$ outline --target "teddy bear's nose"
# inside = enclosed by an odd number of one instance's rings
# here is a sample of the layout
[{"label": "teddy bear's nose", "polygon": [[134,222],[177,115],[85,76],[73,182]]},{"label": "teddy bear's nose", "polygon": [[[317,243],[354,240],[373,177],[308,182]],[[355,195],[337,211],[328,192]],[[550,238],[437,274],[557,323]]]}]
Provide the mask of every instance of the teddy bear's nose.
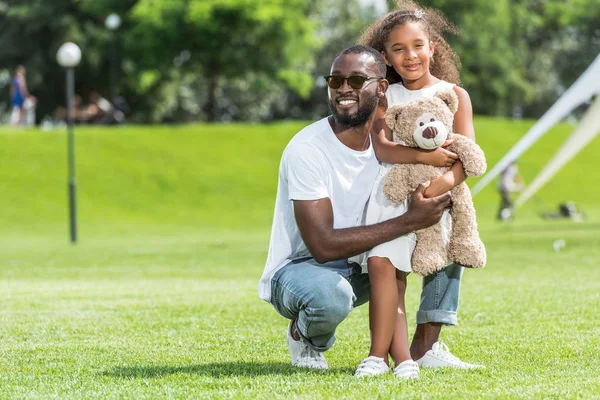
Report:
[{"label": "teddy bear's nose", "polygon": [[427,127],[423,132],[422,136],[427,139],[432,139],[436,137],[437,135],[437,128],[433,127]]}]

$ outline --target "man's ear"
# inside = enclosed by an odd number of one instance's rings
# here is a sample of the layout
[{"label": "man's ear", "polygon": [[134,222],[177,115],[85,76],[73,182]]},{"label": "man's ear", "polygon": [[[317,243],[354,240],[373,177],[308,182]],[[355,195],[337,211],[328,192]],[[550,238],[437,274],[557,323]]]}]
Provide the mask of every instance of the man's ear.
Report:
[{"label": "man's ear", "polygon": [[378,97],[382,97],[386,95],[385,94],[389,86],[389,82],[385,79],[381,79],[378,84]]},{"label": "man's ear", "polygon": [[456,113],[456,112],[458,108],[458,98],[454,91],[455,90],[449,90],[447,91],[441,91],[436,93],[435,96],[436,97],[440,98],[448,107],[452,113],[452,114]]},{"label": "man's ear", "polygon": [[385,119],[386,123],[390,129],[394,130],[395,128],[396,123],[402,112],[405,107],[404,105],[395,105],[388,108],[385,115]]}]

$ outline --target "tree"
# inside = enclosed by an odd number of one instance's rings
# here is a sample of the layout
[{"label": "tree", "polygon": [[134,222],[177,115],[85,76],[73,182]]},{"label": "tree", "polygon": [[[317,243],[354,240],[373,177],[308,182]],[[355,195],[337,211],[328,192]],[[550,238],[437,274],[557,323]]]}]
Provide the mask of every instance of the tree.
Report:
[{"label": "tree", "polygon": [[274,116],[280,118],[300,118],[314,120],[322,117],[328,114],[328,108],[325,81],[322,77],[328,74],[333,60],[337,54],[346,48],[357,43],[358,39],[366,26],[377,18],[375,7],[361,7],[359,0],[330,0],[326,2],[320,1],[311,8],[311,19],[315,21],[316,29],[316,35],[322,40],[322,47],[314,54],[315,64],[311,71],[312,77],[316,85],[311,92],[309,97],[303,98],[293,94],[286,96],[286,106],[278,109]]},{"label": "tree", "polygon": [[562,8],[558,8],[555,12],[565,11],[566,16],[563,16],[562,22],[563,40],[567,43],[555,55],[556,68],[565,87],[570,86],[579,76],[593,61],[600,53],[600,8],[597,0],[572,0]]},{"label": "tree", "polygon": [[[93,90],[108,93],[108,61],[107,52],[110,36],[104,26],[104,19],[110,12],[117,12],[125,17],[136,0],[107,0],[100,2],[93,0],[68,0],[58,1],[32,0],[27,3],[15,0],[0,2],[0,47],[1,51],[0,68],[12,72],[17,64],[22,64],[28,69],[28,85],[31,92],[38,97],[38,115],[50,114],[57,105],[64,105],[64,72],[56,61],[56,53],[61,44],[67,41],[74,41],[83,49],[82,63],[76,69],[77,90],[81,95]],[[0,91],[7,93],[7,82],[0,83]],[[7,100],[7,96],[0,96],[0,105]]]},{"label": "tree", "polygon": [[598,0],[497,0],[492,2],[487,0],[473,0],[466,2],[459,0],[429,0],[421,3],[441,10],[461,29],[462,36],[449,38],[451,44],[459,55],[463,65],[461,73],[463,85],[470,93],[475,113],[507,116],[521,110],[524,116],[538,117],[554,102],[560,93],[576,79],[598,53],[600,42],[597,28],[600,24]]},{"label": "tree", "polygon": [[157,78],[166,73],[170,66],[163,60],[171,60],[183,51],[188,51],[191,56],[185,70],[192,70],[206,82],[205,114],[208,121],[217,120],[219,105],[217,94],[222,86],[228,81],[251,74],[284,83],[296,93],[305,97],[310,93],[313,83],[310,73],[314,58],[312,54],[318,47],[319,43],[313,35],[313,25],[307,17],[311,3],[300,0],[266,0],[259,2],[248,0],[200,0],[178,1],[139,0],[132,13],[137,24],[129,38],[128,46],[138,64],[149,70],[158,70]]},{"label": "tree", "polygon": [[[28,88],[39,98],[38,115],[49,114],[57,105],[64,105],[64,72],[54,59],[58,48],[66,40],[75,41],[83,50],[83,59],[76,72],[78,94],[85,96],[91,89],[109,95],[109,46],[111,35],[104,26],[105,17],[114,11],[122,17],[122,26],[118,33],[121,58],[119,80],[120,93],[127,99],[134,113],[127,118],[134,122],[217,120],[269,120],[277,118],[315,119],[328,113],[322,76],[326,74],[333,58],[340,50],[356,42],[364,27],[378,16],[372,8],[361,6],[361,0],[61,0],[0,0],[0,92],[8,93],[9,75],[17,64],[24,64],[28,71]],[[462,36],[447,38],[463,61],[462,79],[473,100],[474,111],[479,114],[509,115],[520,108],[524,116],[537,117],[583,72],[600,51],[600,9],[596,0],[421,0],[422,5],[441,9],[462,31]],[[8,104],[8,96],[0,96],[0,113]],[[387,0],[389,7],[394,8],[397,0]]]}]

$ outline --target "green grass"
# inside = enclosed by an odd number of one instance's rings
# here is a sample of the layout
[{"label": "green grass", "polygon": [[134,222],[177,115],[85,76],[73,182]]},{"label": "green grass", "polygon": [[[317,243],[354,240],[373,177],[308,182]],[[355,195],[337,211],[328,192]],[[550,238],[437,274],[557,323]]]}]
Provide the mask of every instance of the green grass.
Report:
[{"label": "green grass", "polygon": [[[499,200],[492,184],[475,198],[483,237],[488,249],[488,268],[465,272],[458,327],[443,329],[443,338],[455,353],[466,360],[486,364],[484,371],[422,371],[420,380],[399,383],[392,375],[359,381],[352,377],[353,370],[369,351],[368,308],[358,307],[338,329],[336,346],[326,354],[332,370],[326,374],[291,368],[284,339],[286,321],[257,296],[256,284],[264,266],[273,207],[278,163],[282,149],[303,122],[267,125],[182,126],[177,128],[129,127],[111,129],[77,128],[77,151],[80,241],[75,247],[68,244],[65,132],[0,131],[0,289],[0,398],[490,398],[593,398],[600,393],[598,378],[600,342],[597,308],[600,301],[600,196],[597,168],[591,164],[600,148],[596,139],[520,211],[514,223],[500,224],[493,220]],[[533,122],[476,119],[478,138],[492,165],[526,132]],[[522,157],[519,164],[527,182],[531,180],[573,128],[562,124]],[[590,216],[585,222],[544,221],[537,215],[571,199]],[[410,276],[407,303],[411,327],[418,304],[420,279]],[[567,245],[559,252],[553,251],[553,241],[563,239]]]}]

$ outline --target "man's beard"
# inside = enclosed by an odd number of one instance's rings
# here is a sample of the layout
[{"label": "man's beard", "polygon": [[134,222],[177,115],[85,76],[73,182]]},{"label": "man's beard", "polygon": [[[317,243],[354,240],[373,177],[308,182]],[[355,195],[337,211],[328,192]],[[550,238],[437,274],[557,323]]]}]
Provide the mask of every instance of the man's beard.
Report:
[{"label": "man's beard", "polygon": [[371,96],[365,99],[365,104],[359,107],[358,112],[351,114],[340,114],[336,112],[335,104],[335,100],[331,99],[328,101],[329,108],[334,117],[335,121],[342,126],[353,127],[359,127],[365,125],[373,114],[377,106],[379,100],[377,96]]}]

